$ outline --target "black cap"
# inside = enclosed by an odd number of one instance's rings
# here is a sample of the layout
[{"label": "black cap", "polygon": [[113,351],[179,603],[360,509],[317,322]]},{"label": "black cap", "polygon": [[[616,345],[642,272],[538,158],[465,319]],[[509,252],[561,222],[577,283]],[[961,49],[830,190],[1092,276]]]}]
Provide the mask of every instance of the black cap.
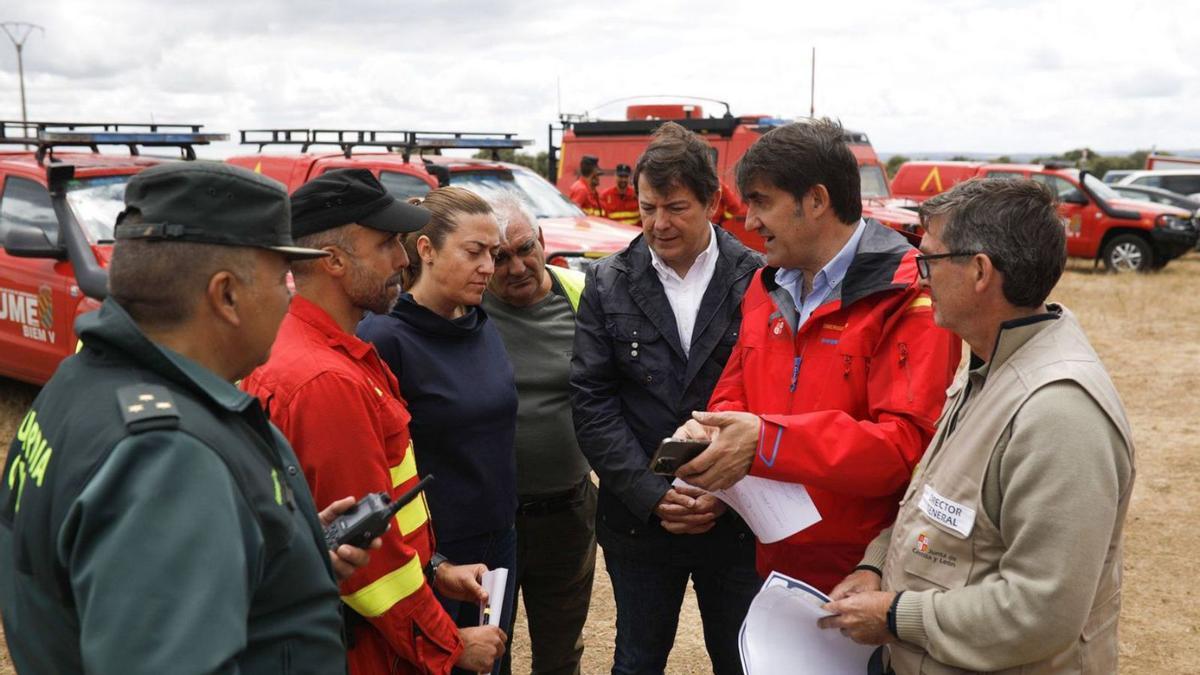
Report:
[{"label": "black cap", "polygon": [[617,164],[615,168],[615,174],[618,176],[629,176],[631,173],[631,169],[629,165],[625,164]]},{"label": "black cap", "polygon": [[403,233],[418,231],[432,218],[430,212],[426,209],[397,200],[385,189],[368,169],[340,169],[324,173],[299,187],[291,196],[292,215],[291,234],[297,238],[353,223],[381,231]]},{"label": "black cap", "polygon": [[[327,256],[325,251],[295,247],[291,235],[290,208],[286,190],[279,182],[240,167],[213,161],[165,162],[140,172],[128,182],[125,192],[126,209],[118,216],[114,235],[116,239],[143,239],[265,248],[282,254],[291,260]],[[132,214],[139,214],[141,222],[123,223]]]},{"label": "black cap", "polygon": [[599,166],[599,157],[592,155],[582,155],[580,163],[580,173],[590,173],[593,168],[598,172],[603,173]]}]

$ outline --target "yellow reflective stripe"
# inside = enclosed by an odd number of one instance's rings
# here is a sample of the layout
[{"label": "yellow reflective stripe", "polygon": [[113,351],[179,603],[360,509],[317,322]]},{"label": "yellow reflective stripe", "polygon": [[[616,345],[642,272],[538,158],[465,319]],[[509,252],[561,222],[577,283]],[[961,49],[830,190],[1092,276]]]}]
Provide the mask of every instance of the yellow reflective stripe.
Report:
[{"label": "yellow reflective stripe", "polygon": [[397,487],[409,480],[417,476],[417,469],[413,445],[410,441],[405,451],[404,458],[400,464],[389,468],[392,483],[392,487]]},{"label": "yellow reflective stripe", "polygon": [[375,617],[383,614],[396,604],[416,592],[425,582],[424,571],[419,556],[414,556],[405,565],[383,576],[361,589],[351,594],[341,596],[342,601],[363,617]]},{"label": "yellow reflective stripe", "polygon": [[565,293],[573,311],[577,313],[580,300],[585,284],[585,275],[580,272],[556,266],[546,266],[546,268],[555,278],[559,283]]},{"label": "yellow reflective stripe", "polygon": [[[424,495],[423,494],[400,510],[395,517],[397,525],[403,535],[407,535],[419,529],[428,521],[429,515]],[[411,441],[406,449],[404,458],[400,464],[389,469],[393,487],[397,487],[418,476],[413,445]]]},{"label": "yellow reflective stripe", "polygon": [[608,213],[610,218],[615,219],[638,218],[641,214],[637,211],[616,211]]},{"label": "yellow reflective stripe", "polygon": [[928,308],[932,306],[931,298],[924,296],[920,296],[912,301],[905,311],[923,308]]},{"label": "yellow reflective stripe", "polygon": [[397,525],[403,535],[408,535],[422,527],[428,521],[429,515],[424,494],[420,494],[417,498],[401,509],[395,517]]}]

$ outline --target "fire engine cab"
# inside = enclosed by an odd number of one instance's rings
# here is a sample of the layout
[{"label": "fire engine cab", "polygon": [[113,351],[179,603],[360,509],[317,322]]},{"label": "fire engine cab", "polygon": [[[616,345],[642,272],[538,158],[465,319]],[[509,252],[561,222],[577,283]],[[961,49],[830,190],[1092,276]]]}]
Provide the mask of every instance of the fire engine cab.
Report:
[{"label": "fire engine cab", "polygon": [[[550,159],[549,166],[550,177],[564,194],[577,177],[576,171],[583,155],[596,156],[605,174],[601,178],[600,191],[615,183],[611,169],[618,164],[634,165],[649,142],[651,134],[665,121],[672,121],[702,136],[714,148],[717,173],[725,188],[735,189],[734,173],[737,162],[763,133],[793,121],[765,115],[732,115],[727,104],[718,101],[726,108],[721,117],[705,117],[702,106],[682,103],[628,105],[625,120],[594,120],[564,115],[558,126],[549,126]],[[864,217],[873,218],[918,242],[921,233],[918,216],[893,201],[885,171],[866,134],[859,131],[845,130],[845,140],[859,164]],[[718,223],[752,248],[763,251],[762,237],[745,229],[745,207],[738,202],[731,211],[717,214]],[[561,134],[561,146],[554,145],[557,134]]]},{"label": "fire engine cab", "polygon": [[[227,158],[227,162],[254,170],[283,183],[290,192],[311,179],[327,171],[345,168],[369,169],[397,199],[420,197],[442,185],[462,186],[486,198],[503,194],[512,195],[529,207],[541,227],[548,263],[582,270],[593,260],[623,249],[641,230],[603,218],[587,216],[538,174],[522,166],[498,160],[500,150],[524,148],[530,141],[516,138],[511,134],[393,130],[303,129],[240,130],[242,144],[258,146],[259,153]],[[491,150],[491,160],[441,155],[443,150]],[[283,146],[297,148],[299,152],[268,154],[267,149]],[[310,151],[314,146],[337,146],[337,150]]]},{"label": "fire engine cab", "polygon": [[[182,159],[195,159],[194,146],[227,139],[227,135],[201,132],[201,125],[105,124],[0,121],[0,145],[24,147],[0,152],[0,316],[0,375],[40,385],[50,378],[61,360],[76,350],[75,317],[97,308],[107,292],[107,265],[111,255],[115,218],[124,206],[124,189],[130,177],[142,170],[171,158],[141,156],[141,148],[179,148]],[[99,147],[126,147],[128,154],[102,154]]]}]

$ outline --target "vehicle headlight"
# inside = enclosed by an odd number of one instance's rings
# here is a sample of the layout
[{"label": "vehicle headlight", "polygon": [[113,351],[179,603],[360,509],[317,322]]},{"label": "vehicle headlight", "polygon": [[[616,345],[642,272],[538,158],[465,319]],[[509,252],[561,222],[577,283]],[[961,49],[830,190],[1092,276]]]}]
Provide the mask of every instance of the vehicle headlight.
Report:
[{"label": "vehicle headlight", "polygon": [[1157,217],[1156,226],[1174,230],[1186,231],[1193,229],[1189,219],[1169,214],[1162,214]]}]

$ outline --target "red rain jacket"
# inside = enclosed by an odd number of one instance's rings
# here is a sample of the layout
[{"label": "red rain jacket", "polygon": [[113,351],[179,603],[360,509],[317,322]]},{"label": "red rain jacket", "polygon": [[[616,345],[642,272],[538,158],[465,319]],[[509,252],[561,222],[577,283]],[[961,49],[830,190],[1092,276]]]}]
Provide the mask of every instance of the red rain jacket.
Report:
[{"label": "red rain jacket", "polygon": [[930,297],[917,285],[916,252],[900,235],[870,220],[844,281],[801,327],[793,327],[797,314],[791,295],[773,282],[777,268],[760,269],[744,295],[739,339],[711,398],[709,410],[753,411],[765,421],[750,475],[805,485],[822,517],[821,522],[782,541],[758,546],[757,567],[762,577],[773,569],[803,580],[827,592],[857,565],[868,543],[895,519],[898,501],[931,437],[961,355],[961,340],[933,324]]}]

